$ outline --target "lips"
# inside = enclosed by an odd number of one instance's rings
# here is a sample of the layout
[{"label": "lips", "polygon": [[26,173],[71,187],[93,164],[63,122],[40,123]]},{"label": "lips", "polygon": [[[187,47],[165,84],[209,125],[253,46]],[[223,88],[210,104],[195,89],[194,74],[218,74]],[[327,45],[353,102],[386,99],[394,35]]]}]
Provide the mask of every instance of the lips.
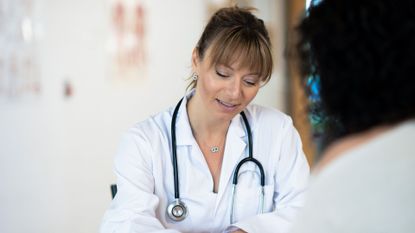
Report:
[{"label": "lips", "polygon": [[217,101],[220,105],[221,106],[227,110],[235,110],[238,106],[238,104],[234,104],[225,102],[218,99],[216,99]]}]

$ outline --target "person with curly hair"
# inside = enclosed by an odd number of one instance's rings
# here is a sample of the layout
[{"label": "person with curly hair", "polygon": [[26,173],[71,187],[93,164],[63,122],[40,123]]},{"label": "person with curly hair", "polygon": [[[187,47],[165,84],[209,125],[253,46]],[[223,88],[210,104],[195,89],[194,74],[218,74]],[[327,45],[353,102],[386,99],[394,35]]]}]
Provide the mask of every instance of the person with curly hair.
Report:
[{"label": "person with curly hair", "polygon": [[415,87],[415,0],[323,0],[308,9],[298,28],[300,38],[298,47],[305,84],[310,78],[319,80],[321,111],[326,119],[327,145],[320,160],[313,173],[308,197],[304,208],[291,232],[296,233],[310,232],[319,233],[346,232],[350,233],[357,232],[371,233],[378,232],[397,232],[404,233],[415,232]]}]

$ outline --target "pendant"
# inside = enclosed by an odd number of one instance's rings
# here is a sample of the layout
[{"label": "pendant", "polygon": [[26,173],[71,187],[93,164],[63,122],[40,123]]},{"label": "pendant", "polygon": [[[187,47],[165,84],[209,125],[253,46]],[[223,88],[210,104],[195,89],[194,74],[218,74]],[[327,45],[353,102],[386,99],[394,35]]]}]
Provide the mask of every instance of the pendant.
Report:
[{"label": "pendant", "polygon": [[216,153],[219,152],[219,147],[218,146],[214,146],[210,148],[210,150],[212,153]]}]

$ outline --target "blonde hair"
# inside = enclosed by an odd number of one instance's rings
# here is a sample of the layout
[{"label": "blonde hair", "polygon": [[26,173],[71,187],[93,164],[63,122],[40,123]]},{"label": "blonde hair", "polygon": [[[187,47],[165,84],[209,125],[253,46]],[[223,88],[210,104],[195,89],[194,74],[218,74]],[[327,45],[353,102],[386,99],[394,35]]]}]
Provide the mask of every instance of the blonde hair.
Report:
[{"label": "blonde hair", "polygon": [[[261,78],[262,84],[266,84],[270,79],[273,67],[273,60],[271,50],[271,42],[263,21],[252,14],[251,12],[255,8],[240,8],[235,6],[220,9],[212,16],[205,28],[196,46],[196,51],[199,59],[202,60],[206,58],[207,51],[209,50],[208,56],[210,66],[214,66],[218,64],[230,65],[239,59],[241,67],[247,67],[251,70],[258,73]],[[192,80],[186,89],[196,88],[197,80]]]}]

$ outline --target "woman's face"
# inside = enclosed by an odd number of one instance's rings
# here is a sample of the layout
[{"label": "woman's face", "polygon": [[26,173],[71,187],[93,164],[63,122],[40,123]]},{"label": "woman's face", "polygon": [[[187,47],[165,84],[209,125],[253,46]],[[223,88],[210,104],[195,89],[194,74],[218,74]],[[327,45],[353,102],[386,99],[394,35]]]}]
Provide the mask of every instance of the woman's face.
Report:
[{"label": "woman's face", "polygon": [[210,65],[208,52],[203,60],[199,59],[197,53],[193,51],[192,63],[193,61],[193,69],[199,77],[197,81],[196,94],[203,106],[200,106],[208,110],[208,113],[223,120],[230,120],[237,114],[244,110],[247,105],[251,102],[256,95],[260,87],[260,78],[257,72],[239,66],[240,62],[237,60],[232,64],[217,64],[212,66]]}]

